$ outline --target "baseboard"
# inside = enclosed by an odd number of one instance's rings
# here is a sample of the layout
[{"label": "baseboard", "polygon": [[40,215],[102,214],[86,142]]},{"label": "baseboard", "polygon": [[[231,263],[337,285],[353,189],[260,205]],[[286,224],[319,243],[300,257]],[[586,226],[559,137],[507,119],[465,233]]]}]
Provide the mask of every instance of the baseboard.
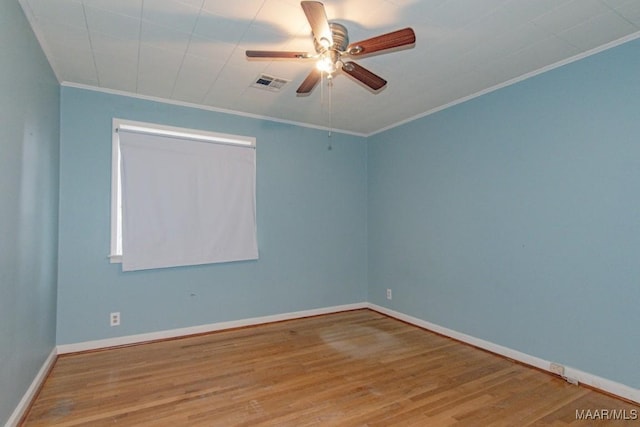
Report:
[{"label": "baseboard", "polygon": [[140,334],[69,344],[58,345],[57,350],[58,354],[66,354],[142,343],[152,341],[175,338],[230,329],[257,325],[301,318],[367,308],[368,304],[363,302],[350,304],[314,309],[245,319],[201,325],[190,327]]},{"label": "baseboard", "polygon": [[[358,303],[300,311],[196,326],[120,337],[69,344],[58,345],[41,370],[34,382],[6,426],[13,426],[18,424],[11,424],[11,420],[17,423],[22,415],[16,417],[16,413],[21,414],[20,407],[24,412],[54,360],[56,355],[87,351],[173,338],[282,321],[366,308],[471,345],[550,373],[551,361],[534,356],[453,330],[391,309],[371,303]],[[570,367],[565,365],[564,377],[577,381],[582,384],[636,403],[640,403],[640,390],[599,376]]]},{"label": "baseboard", "polygon": [[[370,309],[405,322],[437,333],[474,346],[550,373],[551,361],[543,359],[456,331],[376,304],[369,303],[365,305]],[[626,385],[579,370],[565,365],[564,378],[577,381],[581,384],[636,403],[640,403],[640,389],[636,389]]]},{"label": "baseboard", "polygon": [[20,422],[25,415],[42,384],[43,384],[57,357],[57,349],[54,347],[49,355],[45,360],[39,371],[12,414],[6,422],[5,427],[14,427],[18,426]]}]

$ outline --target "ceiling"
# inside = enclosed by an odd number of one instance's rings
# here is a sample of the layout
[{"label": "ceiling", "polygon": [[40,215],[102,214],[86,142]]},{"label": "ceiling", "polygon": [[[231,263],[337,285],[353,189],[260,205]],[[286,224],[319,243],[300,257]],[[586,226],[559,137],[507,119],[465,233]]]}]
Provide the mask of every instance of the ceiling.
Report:
[{"label": "ceiling", "polygon": [[[121,92],[287,121],[365,135],[369,135],[467,98],[562,63],[636,37],[640,29],[640,0],[328,0],[324,2],[328,19],[347,25],[350,40],[354,42],[406,27],[412,27],[416,34],[416,47],[355,60],[361,65],[388,80],[388,86],[375,94],[343,73],[335,77],[331,92],[326,85],[318,86],[310,96],[296,96],[296,90],[314,65],[308,60],[246,60],[245,49],[314,51],[310,27],[298,0],[19,0],[60,83]],[[251,87],[261,73],[291,81],[278,92]]]}]

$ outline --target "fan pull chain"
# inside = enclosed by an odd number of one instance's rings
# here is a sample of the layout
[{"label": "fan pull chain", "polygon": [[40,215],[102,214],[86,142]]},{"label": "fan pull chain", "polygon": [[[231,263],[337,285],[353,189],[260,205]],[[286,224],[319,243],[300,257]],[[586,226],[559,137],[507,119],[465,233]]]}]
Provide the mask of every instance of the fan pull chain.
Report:
[{"label": "fan pull chain", "polygon": [[332,98],[333,84],[333,80],[331,75],[329,75],[328,78],[328,82],[329,92],[328,96],[329,112],[329,121],[328,144],[328,150],[331,151],[332,149],[332,134],[333,126],[332,121],[333,117],[332,106]]},{"label": "fan pull chain", "polygon": [[325,105],[324,94],[324,88],[325,74],[324,72],[320,72],[321,79],[320,81],[321,101],[321,111],[323,110]]}]

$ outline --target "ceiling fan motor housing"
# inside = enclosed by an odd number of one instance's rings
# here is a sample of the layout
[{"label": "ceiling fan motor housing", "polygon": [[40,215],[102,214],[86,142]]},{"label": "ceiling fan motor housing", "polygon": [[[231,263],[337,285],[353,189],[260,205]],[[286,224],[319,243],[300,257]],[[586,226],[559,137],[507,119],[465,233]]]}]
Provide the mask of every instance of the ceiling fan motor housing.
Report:
[{"label": "ceiling fan motor housing", "polygon": [[319,41],[314,38],[315,49],[317,53],[321,53],[327,50],[335,50],[340,52],[344,52],[349,44],[349,40],[347,28],[341,24],[334,22],[330,22],[329,26],[331,30],[333,41],[333,45],[326,48]]}]

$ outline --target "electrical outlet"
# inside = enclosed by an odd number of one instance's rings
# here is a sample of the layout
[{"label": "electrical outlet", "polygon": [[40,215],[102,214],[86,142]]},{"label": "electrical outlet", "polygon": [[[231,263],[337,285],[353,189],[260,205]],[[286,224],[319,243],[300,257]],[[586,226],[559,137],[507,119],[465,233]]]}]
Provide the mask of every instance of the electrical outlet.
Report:
[{"label": "electrical outlet", "polygon": [[110,326],[119,326],[120,324],[120,312],[114,312],[110,313]]},{"label": "electrical outlet", "polygon": [[550,372],[551,372],[558,375],[562,377],[564,377],[564,366],[556,363],[550,363]]},{"label": "electrical outlet", "polygon": [[388,300],[392,300],[392,290],[388,288],[386,291],[386,297]]}]

